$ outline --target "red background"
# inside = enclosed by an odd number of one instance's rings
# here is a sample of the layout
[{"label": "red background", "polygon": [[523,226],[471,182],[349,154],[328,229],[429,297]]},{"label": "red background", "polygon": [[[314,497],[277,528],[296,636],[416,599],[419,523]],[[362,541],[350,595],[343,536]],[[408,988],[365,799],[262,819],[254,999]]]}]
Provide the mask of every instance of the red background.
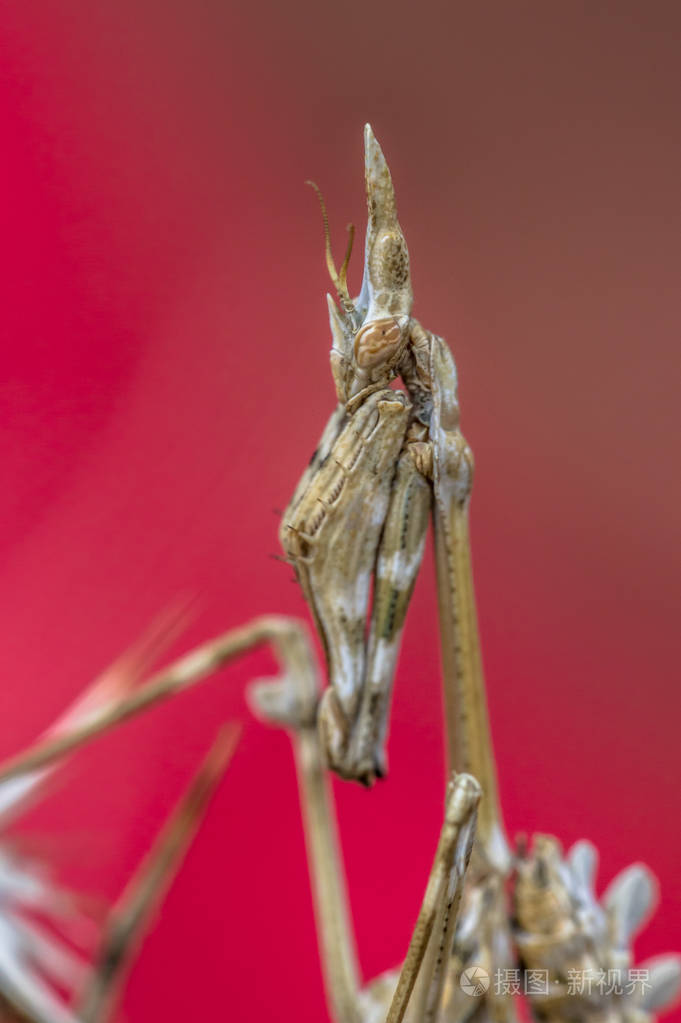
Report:
[{"label": "red background", "polygon": [[[491,708],[508,828],[594,839],[602,854],[602,882],[635,858],[647,860],[662,880],[664,904],[638,945],[643,955],[681,946],[678,854],[679,700],[678,408],[681,137],[678,124],[681,9],[674,3],[570,2],[244,5],[137,0],[12,3],[0,14],[2,162],[2,513],[0,746],[7,756],[33,737],[179,593],[201,593],[201,613],[177,651],[262,612],[305,613],[289,569],[275,561],[277,518],[332,406],[321,226],[315,198],[302,181],[313,176],[325,190],[338,251],[349,219],[363,226],[362,124],[371,119],[391,164],[411,253],[417,317],[450,340],[459,366],[464,427],[478,462],[473,509],[474,557]],[[64,878],[111,896],[119,890],[223,718],[247,721],[241,748],[130,979],[122,1012],[129,1021],[207,1018],[325,1020],[292,759],[285,737],[250,721],[242,698],[246,680],[273,667],[262,653],[83,753],[59,790],[25,825],[44,836]],[[372,792],[337,787],[363,970],[368,978],[404,955],[440,824],[442,766],[433,570],[428,558],[413,599],[396,693],[389,780]]]}]

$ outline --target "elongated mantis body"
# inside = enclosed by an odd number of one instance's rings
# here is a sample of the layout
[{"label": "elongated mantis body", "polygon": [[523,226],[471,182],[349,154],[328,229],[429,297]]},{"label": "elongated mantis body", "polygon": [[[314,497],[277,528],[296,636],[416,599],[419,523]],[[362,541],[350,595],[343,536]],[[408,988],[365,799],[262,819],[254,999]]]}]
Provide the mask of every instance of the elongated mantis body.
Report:
[{"label": "elongated mantis body", "polygon": [[[349,253],[339,274],[334,269],[327,230],[327,261],[337,288],[341,311],[327,295],[332,335],[331,365],[339,403],[284,515],[280,533],[282,544],[298,575],[324,645],[330,683],[320,706],[320,727],[328,764],[342,776],[370,784],[386,770],[385,746],[390,697],[407,607],[422,557],[429,516],[434,524],[449,764],[478,778],[486,796],[480,809],[479,842],[493,862],[501,866],[508,857],[500,821],[477,628],[468,533],[468,509],[473,477],[473,456],[460,430],[456,366],[445,341],[424,329],[411,315],[413,301],[407,246],[398,220],[394,190],[388,166],[370,125],[365,126],[365,168],[368,220],[362,290],[353,302],[345,284]],[[404,390],[389,386],[398,378]]]},{"label": "elongated mantis body", "polygon": [[[557,840],[541,835],[511,850],[502,823],[477,626],[468,523],[474,459],[460,430],[456,367],[446,343],[413,319],[408,251],[397,217],[393,184],[382,152],[369,125],[365,128],[365,151],[368,221],[363,284],[358,298],[350,299],[346,279],[350,249],[339,272],[333,263],[323,202],[328,264],[341,306],[328,298],[332,337],[331,365],[338,403],[283,518],[280,539],[300,581],[324,649],[329,684],[323,689],[309,636],[303,623],[281,616],[264,616],[201,645],[135,687],[159,646],[158,637],[113,668],[34,746],[0,766],[0,822],[70,753],[112,727],[199,682],[253,647],[269,644],[279,665],[279,677],[252,683],[248,698],[259,717],[289,730],[297,766],[321,956],[330,1015],[338,1023],[515,1023],[517,994],[525,993],[532,1018],[542,1023],[646,1023],[677,994],[681,979],[679,957],[662,955],[637,971],[632,965],[631,939],[648,915],[657,895],[653,876],[638,864],[621,873],[599,901],[594,894],[596,851],[583,841],[564,855]],[[423,900],[402,965],[365,984],[360,978],[328,769],[369,786],[387,773],[386,746],[392,686],[408,604],[422,558],[429,519],[434,527],[448,766],[443,822]],[[9,875],[11,899],[26,889],[27,871],[0,875],[0,1020],[28,1023],[109,1023],[132,954],[182,855],[233,749],[236,734],[230,729],[217,742],[108,919],[93,964],[80,981],[73,1010],[54,1000],[33,965],[60,964],[65,975],[72,969],[64,950],[27,931],[3,904],[3,883]],[[639,992],[631,982],[640,972],[648,978]]]},{"label": "elongated mantis body", "polygon": [[[329,683],[320,700],[317,727],[309,716],[284,722],[293,729],[330,1005],[337,1023],[410,1020],[414,1023],[515,1020],[514,992],[489,985],[491,975],[547,972],[548,990],[527,992],[536,1017],[552,1021],[640,1021],[678,989],[681,969],[675,956],[660,959],[655,996],[573,998],[566,978],[580,966],[604,972],[631,967],[629,942],[654,902],[654,886],[645,868],[632,868],[613,883],[602,906],[593,895],[594,856],[592,847],[580,842],[565,859],[555,840],[538,837],[531,849],[511,853],[502,824],[482,665],[472,573],[468,518],[474,459],[460,429],[456,367],[447,344],[413,319],[408,250],[399,224],[391,173],[370,126],[365,125],[365,173],[368,213],[363,282],[358,298],[348,295],[347,272],[354,231],[340,272],[334,266],[323,199],[327,263],[341,307],[327,295],[332,336],[331,365],[338,403],[283,518],[279,538],[300,582],[324,648]],[[450,776],[443,829],[422,909],[403,968],[363,989],[358,983],[329,793],[320,780],[324,762],[342,777],[369,785],[386,773],[385,747],[392,685],[407,608],[422,557],[429,516],[434,529],[447,750]],[[284,723],[261,687],[253,692],[254,705],[266,717]],[[462,981],[481,970],[489,986],[470,995]],[[463,878],[472,846],[473,853],[462,901]]]}]

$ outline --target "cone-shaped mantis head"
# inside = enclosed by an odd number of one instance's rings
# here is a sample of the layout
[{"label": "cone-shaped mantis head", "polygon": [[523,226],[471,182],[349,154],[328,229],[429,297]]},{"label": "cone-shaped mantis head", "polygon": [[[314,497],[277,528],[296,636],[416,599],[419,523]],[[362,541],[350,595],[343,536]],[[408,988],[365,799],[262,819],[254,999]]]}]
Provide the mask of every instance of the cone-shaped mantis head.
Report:
[{"label": "cone-shaped mantis head", "polygon": [[346,403],[368,387],[385,386],[397,373],[397,368],[407,342],[413,296],[411,287],[408,250],[397,217],[394,189],[387,163],[370,125],[365,125],[365,175],[368,211],[363,282],[359,296],[353,301],[348,294],[346,276],[353,235],[352,227],[348,252],[340,271],[336,271],[330,251],[327,220],[323,205],[327,251],[327,264],[338,294],[341,308],[327,295],[332,336],[331,366],[339,402]]}]

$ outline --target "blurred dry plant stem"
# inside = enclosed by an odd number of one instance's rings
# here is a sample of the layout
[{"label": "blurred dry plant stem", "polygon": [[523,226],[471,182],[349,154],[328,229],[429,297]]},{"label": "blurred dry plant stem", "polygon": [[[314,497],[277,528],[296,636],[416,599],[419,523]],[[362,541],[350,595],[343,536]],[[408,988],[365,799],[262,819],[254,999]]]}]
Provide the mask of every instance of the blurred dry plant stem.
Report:
[{"label": "blurred dry plant stem", "polygon": [[[120,723],[203,680],[246,651],[267,642],[282,665],[296,663],[290,648],[296,648],[300,625],[278,617],[262,617],[197,648],[139,684],[152,663],[179,633],[188,616],[177,608],[161,618],[141,641],[104,672],[35,744],[0,767],[0,1021],[31,1021],[35,1023],[102,1023],[111,1018],[130,963],[206,809],[212,793],[234,752],[240,728],[233,724],[224,726],[153,846],[105,920],[93,954],[74,947],[70,935],[84,932],[78,897],[63,890],[46,874],[45,865],[14,852],[6,828],[29,804],[41,796],[51,772],[73,752]],[[56,994],[51,982],[69,993],[76,1008],[68,1008]],[[48,928],[30,918],[36,913],[50,921]]]},{"label": "blurred dry plant stem", "polygon": [[[565,856],[557,840],[541,835],[512,849],[506,837],[499,802],[478,635],[468,527],[474,460],[460,429],[456,368],[448,345],[413,319],[409,253],[400,227],[390,171],[369,125],[365,129],[365,168],[368,214],[362,288],[355,299],[348,294],[347,275],[354,229],[340,271],[333,261],[326,210],[321,196],[328,267],[340,305],[327,295],[332,336],[331,365],[338,402],[283,517],[280,539],[299,579],[324,650],[329,685],[323,690],[310,638],[302,622],[278,616],[264,617],[204,644],[141,683],[150,666],[181,628],[183,613],[171,612],[135,648],[114,664],[36,744],[0,767],[0,826],[7,825],[39,791],[50,772],[79,747],[132,716],[188,688],[256,645],[271,644],[281,673],[249,686],[249,700],[257,715],[290,731],[297,766],[321,955],[330,1012],[336,1023],[513,1023],[521,992],[533,1018],[550,1023],[646,1023],[678,994],[681,972],[679,958],[669,954],[632,969],[631,941],[656,902],[656,881],[646,868],[636,864],[616,877],[599,902],[594,893],[597,852],[588,842],[578,842]],[[434,527],[448,767],[443,824],[421,907],[403,965],[361,985],[328,770],[368,786],[387,774],[386,746],[391,695],[404,622],[431,518]],[[222,732],[148,855],[105,921],[94,955],[87,961],[63,938],[29,921],[32,908],[72,924],[78,916],[77,903],[42,874],[37,865],[0,844],[0,1020],[48,1023],[102,1023],[111,1018],[126,971],[235,747],[236,729],[230,725]],[[49,978],[70,993],[70,1008],[54,993]]]}]

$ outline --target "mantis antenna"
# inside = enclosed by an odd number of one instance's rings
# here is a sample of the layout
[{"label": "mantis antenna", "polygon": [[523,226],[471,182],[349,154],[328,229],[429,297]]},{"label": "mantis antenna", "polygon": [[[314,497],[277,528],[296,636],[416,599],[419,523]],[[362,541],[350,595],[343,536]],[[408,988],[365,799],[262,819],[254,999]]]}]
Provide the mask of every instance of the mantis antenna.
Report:
[{"label": "mantis antenna", "polygon": [[318,185],[314,181],[308,180],[305,183],[312,187],[316,193],[321,207],[325,242],[325,253],[328,272],[336,289],[342,306],[347,315],[354,316],[356,312],[354,305],[349,295],[347,284],[347,272],[354,242],[355,227],[352,223],[348,224],[347,229],[349,237],[345,256],[340,271],[337,271],[331,249],[330,234],[327,209],[322,193]]}]

